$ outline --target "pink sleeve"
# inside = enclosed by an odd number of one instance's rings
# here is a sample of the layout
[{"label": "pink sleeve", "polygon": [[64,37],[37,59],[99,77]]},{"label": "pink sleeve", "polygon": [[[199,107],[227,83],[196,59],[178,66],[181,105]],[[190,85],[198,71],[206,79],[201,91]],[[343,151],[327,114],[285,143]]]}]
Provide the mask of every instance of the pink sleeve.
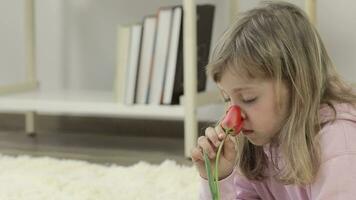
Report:
[{"label": "pink sleeve", "polygon": [[344,120],[340,120],[331,125],[323,131],[321,141],[322,159],[322,163],[315,181],[311,186],[311,199],[315,200],[334,199],[355,199],[356,195],[356,123],[351,121]]},{"label": "pink sleeve", "polygon": [[[220,181],[219,180],[219,185],[221,197],[221,200],[240,200],[247,199],[251,200],[256,199],[260,199],[255,190],[249,181],[245,178],[238,175],[235,170],[231,175],[224,179]],[[212,200],[211,195],[209,187],[208,181],[202,178],[201,177],[201,181],[199,197],[200,200]]]},{"label": "pink sleeve", "polygon": [[336,199],[355,199],[356,195],[356,154],[344,154],[346,155],[341,155],[330,160],[323,164],[320,169],[318,178],[312,186],[311,189],[311,196],[313,200]]}]

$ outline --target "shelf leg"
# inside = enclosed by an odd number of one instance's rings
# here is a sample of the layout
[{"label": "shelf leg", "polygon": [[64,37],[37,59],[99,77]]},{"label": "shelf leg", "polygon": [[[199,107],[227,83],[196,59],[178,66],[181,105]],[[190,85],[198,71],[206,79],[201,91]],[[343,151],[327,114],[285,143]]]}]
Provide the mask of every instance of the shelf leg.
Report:
[{"label": "shelf leg", "polygon": [[308,15],[310,20],[312,24],[316,25],[317,16],[316,15],[316,0],[305,0],[305,7],[307,14]]},{"label": "shelf leg", "polygon": [[237,16],[237,15],[239,11],[239,0],[230,0],[230,23],[234,21]]},{"label": "shelf leg", "polygon": [[31,111],[25,113],[25,130],[27,135],[34,135],[35,133],[35,112]]},{"label": "shelf leg", "polygon": [[36,83],[37,82],[36,73],[36,68],[35,70],[36,64],[36,58],[35,51],[36,53],[35,44],[35,0],[26,0],[25,3],[25,29],[26,33],[25,37],[26,57],[26,72],[27,80],[32,83]]},{"label": "shelf leg", "polygon": [[184,48],[183,53],[184,51],[184,103],[183,103],[185,112],[184,127],[184,154],[186,157],[190,157],[191,150],[196,146],[198,131],[197,108],[197,34],[196,7],[195,0],[183,0],[184,18],[183,22],[184,30],[183,36]]}]

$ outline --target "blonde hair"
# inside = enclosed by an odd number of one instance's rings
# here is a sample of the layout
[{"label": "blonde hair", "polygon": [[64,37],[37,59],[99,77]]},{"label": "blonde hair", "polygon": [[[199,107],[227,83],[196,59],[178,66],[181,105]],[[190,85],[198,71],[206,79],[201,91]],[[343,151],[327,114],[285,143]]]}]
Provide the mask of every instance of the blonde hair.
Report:
[{"label": "blonde hair", "polygon": [[[290,95],[290,104],[289,113],[281,130],[274,140],[272,144],[276,144],[282,153],[283,167],[278,166],[274,158],[274,166],[279,173],[274,176],[283,183],[303,185],[312,183],[320,165],[320,149],[317,136],[322,126],[319,120],[319,110],[321,104],[328,104],[336,113],[333,103],[338,102],[347,102],[355,105],[356,97],[351,88],[344,83],[337,73],[318,33],[315,27],[311,24],[302,10],[293,4],[282,2],[266,2],[261,6],[244,13],[226,30],[216,45],[207,68],[208,75],[212,77],[215,82],[219,82],[223,73],[227,70],[234,70],[250,78],[272,79],[276,81],[277,101],[281,98],[278,92],[282,83],[287,85]],[[237,142],[238,150],[237,166],[242,174],[253,180],[262,180],[265,176],[263,172],[267,167],[267,158],[262,147],[253,145],[244,137],[240,137]]]}]

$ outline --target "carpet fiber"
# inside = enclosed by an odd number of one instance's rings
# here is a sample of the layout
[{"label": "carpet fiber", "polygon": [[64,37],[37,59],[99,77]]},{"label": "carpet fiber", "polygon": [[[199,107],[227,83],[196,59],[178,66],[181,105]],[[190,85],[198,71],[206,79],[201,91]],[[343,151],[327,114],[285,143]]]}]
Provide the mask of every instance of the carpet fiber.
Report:
[{"label": "carpet fiber", "polygon": [[190,167],[178,165],[173,161],[167,160],[159,165],[151,165],[142,161],[130,167],[125,167],[114,165],[107,166],[89,163],[82,161],[66,160],[62,160],[44,157],[40,158],[35,158],[27,156],[9,157],[11,156],[0,155],[0,199],[13,200],[120,200],[183,200],[197,199],[199,178],[195,167]]}]

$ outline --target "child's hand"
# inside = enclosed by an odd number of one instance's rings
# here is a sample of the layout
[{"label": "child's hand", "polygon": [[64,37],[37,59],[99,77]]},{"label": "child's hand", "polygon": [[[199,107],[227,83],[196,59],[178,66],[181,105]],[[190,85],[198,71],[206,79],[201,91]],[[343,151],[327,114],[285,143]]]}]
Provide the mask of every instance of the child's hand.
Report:
[{"label": "child's hand", "polygon": [[[220,126],[214,127],[208,127],[205,131],[205,136],[198,137],[198,146],[191,151],[191,157],[193,162],[196,166],[199,172],[201,177],[207,179],[207,175],[204,163],[203,150],[207,153],[210,159],[211,164],[213,168],[212,171],[214,171],[216,154],[219,146],[226,136],[226,135]],[[225,142],[220,156],[219,165],[219,180],[224,179],[232,173],[235,163],[236,154],[234,138],[228,136]]]}]

